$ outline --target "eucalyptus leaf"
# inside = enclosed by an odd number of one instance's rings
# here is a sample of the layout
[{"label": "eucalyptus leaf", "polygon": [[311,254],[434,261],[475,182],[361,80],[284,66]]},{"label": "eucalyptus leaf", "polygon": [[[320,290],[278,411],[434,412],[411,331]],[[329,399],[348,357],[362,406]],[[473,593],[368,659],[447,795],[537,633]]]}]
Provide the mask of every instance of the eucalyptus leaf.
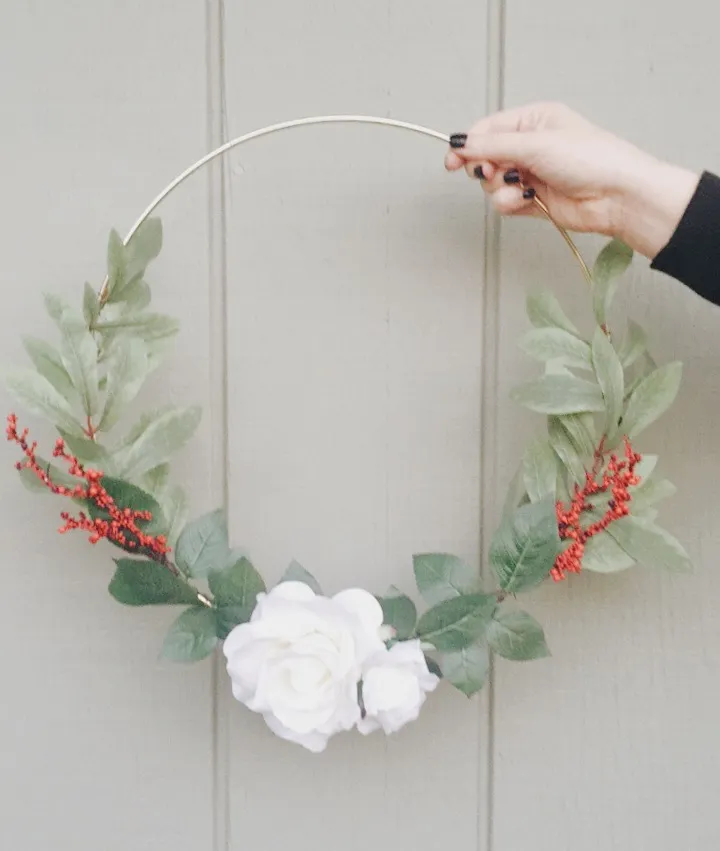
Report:
[{"label": "eucalyptus leaf", "polygon": [[290,581],[302,582],[312,589],[316,595],[323,595],[322,589],[317,579],[298,562],[294,559],[288,567],[280,580],[281,582]]},{"label": "eucalyptus leaf", "polygon": [[669,533],[649,520],[631,515],[615,520],[606,531],[622,548],[626,553],[637,561],[650,566],[663,568],[675,572],[687,572],[692,570],[692,564],[688,555],[680,542]]},{"label": "eucalyptus leaf", "polygon": [[196,577],[207,576],[210,570],[222,570],[229,564],[232,556],[228,541],[227,521],[223,509],[218,509],[188,523],[179,536],[175,553],[177,566],[187,574]]},{"label": "eucalyptus leaf", "polygon": [[558,361],[570,367],[592,370],[590,346],[574,334],[558,327],[543,327],[534,329],[524,334],[520,341],[520,348],[532,357],[541,361]]},{"label": "eucalyptus leaf", "polygon": [[417,610],[413,601],[394,586],[391,586],[383,597],[378,598],[383,611],[383,624],[393,627],[397,640],[406,640],[413,635],[417,620]]},{"label": "eucalyptus leaf", "polygon": [[179,324],[175,318],[155,313],[139,313],[137,314],[130,314],[117,319],[97,323],[94,329],[101,333],[124,331],[128,332],[148,342],[171,337],[179,331]]},{"label": "eucalyptus leaf", "polygon": [[607,322],[607,314],[617,287],[618,280],[632,262],[633,250],[615,238],[605,246],[598,256],[592,271],[593,285],[593,308],[598,324],[604,326]]},{"label": "eucalyptus leaf", "polygon": [[673,483],[666,479],[655,479],[639,486],[634,490],[632,499],[633,511],[650,507],[663,500],[671,497],[675,494],[677,489]]},{"label": "eucalyptus leaf", "polygon": [[105,405],[98,427],[100,431],[109,431],[118,421],[131,401],[136,397],[142,386],[148,372],[146,351],[142,342],[132,338],[126,338],[118,341],[108,366],[108,378]]},{"label": "eucalyptus leaf", "polygon": [[628,325],[625,337],[619,351],[619,355],[622,365],[626,369],[634,364],[640,356],[644,354],[647,350],[647,335],[643,328],[632,320],[628,320]]},{"label": "eucalyptus leaf", "polygon": [[116,304],[121,311],[121,315],[131,312],[137,314],[146,309],[151,304],[151,291],[147,282],[142,279],[138,279],[130,282],[122,291],[119,297],[114,300],[114,304]]},{"label": "eucalyptus leaf", "polygon": [[586,468],[576,446],[561,423],[566,418],[550,417],[548,421],[548,432],[550,445],[570,475],[574,483],[580,483],[584,481]]},{"label": "eucalyptus leaf", "polygon": [[83,322],[71,318],[65,315],[60,324],[62,336],[61,353],[63,364],[80,398],[83,410],[88,418],[94,417],[98,410],[99,404],[98,371],[97,365],[98,353],[94,338]]},{"label": "eucalyptus leaf", "polygon": [[59,352],[51,345],[39,339],[28,337],[23,337],[23,344],[36,369],[65,399],[69,400],[76,395],[71,378],[65,369]]},{"label": "eucalyptus leaf", "polygon": [[485,632],[497,604],[496,596],[492,594],[469,594],[440,602],[422,615],[417,625],[416,631],[421,640],[432,645],[440,652],[461,650],[475,643]]},{"label": "eucalyptus leaf", "polygon": [[112,471],[112,461],[107,449],[97,442],[86,437],[79,437],[66,432],[62,429],[58,429],[60,434],[71,454],[75,456],[84,464],[89,464],[98,469],[110,475]]},{"label": "eucalyptus leaf", "polygon": [[595,332],[592,343],[592,362],[596,377],[604,398],[606,410],[603,431],[610,439],[614,438],[622,412],[624,396],[624,371],[619,358],[612,344],[602,329],[598,327]]},{"label": "eucalyptus leaf", "polygon": [[[36,456],[36,461],[39,467],[46,472],[52,483],[73,489],[78,483],[77,479],[59,467],[50,463],[40,456]],[[26,467],[22,467],[19,473],[20,481],[26,489],[32,492],[40,492],[51,493],[48,487],[40,479],[34,471]]]},{"label": "eucalyptus leaf", "polygon": [[557,327],[577,336],[579,336],[578,330],[565,314],[557,299],[552,293],[544,291],[529,294],[526,303],[526,307],[529,320],[536,327]]},{"label": "eucalyptus leaf", "polygon": [[116,231],[112,230],[109,236],[107,254],[107,275],[108,279],[107,284],[106,295],[107,301],[111,303],[116,293],[121,291],[126,282],[126,270],[127,262],[126,251],[122,239]]},{"label": "eucalyptus leaf", "polygon": [[673,362],[658,368],[643,379],[633,391],[627,403],[622,422],[622,431],[631,438],[635,437],[668,410],[677,396],[682,376],[682,364],[678,362]]},{"label": "eucalyptus leaf", "polygon": [[466,594],[473,594],[479,592],[481,588],[480,578],[477,572],[472,569],[456,556],[443,553],[426,553],[413,555],[414,574],[418,590],[427,603],[431,605]]},{"label": "eucalyptus leaf", "polygon": [[62,428],[69,433],[79,436],[83,436],[83,429],[75,419],[69,403],[55,388],[47,379],[35,371],[29,370],[18,370],[6,376],[5,381],[8,391],[28,412],[45,418],[51,423]]},{"label": "eucalyptus leaf", "polygon": [[151,409],[141,414],[137,422],[132,426],[127,434],[115,447],[114,451],[119,452],[137,442],[147,430],[151,426],[158,422],[164,421],[167,415],[177,410],[176,406],[167,405],[155,409]]},{"label": "eucalyptus leaf", "polygon": [[84,287],[83,308],[83,314],[86,325],[89,329],[92,329],[100,313],[100,302],[98,294],[89,283],[86,282]]},{"label": "eucalyptus leaf", "polygon": [[71,315],[71,310],[69,305],[66,300],[52,293],[43,293],[43,298],[45,307],[48,314],[59,327],[66,316]]},{"label": "eucalyptus leaf", "polygon": [[236,625],[249,621],[256,604],[258,594],[266,592],[265,582],[247,558],[243,557],[221,570],[210,570],[208,574],[209,587],[214,596],[218,611],[218,637],[224,638]]},{"label": "eucalyptus leaf", "polygon": [[586,413],[582,414],[571,414],[557,417],[557,422],[569,437],[581,458],[585,463],[594,459],[595,451],[599,442],[596,437],[594,419],[594,414]]},{"label": "eucalyptus leaf", "polygon": [[166,519],[168,530],[168,541],[170,546],[174,549],[179,536],[186,523],[189,511],[188,497],[183,488],[177,485],[168,488],[163,494],[160,500],[161,508]]},{"label": "eucalyptus leaf", "polygon": [[527,612],[506,610],[501,609],[496,612],[488,627],[487,636],[488,643],[493,650],[504,658],[516,661],[526,661],[544,658],[550,655],[541,625]]},{"label": "eucalyptus leaf", "polygon": [[116,461],[118,469],[123,476],[129,479],[134,479],[157,466],[166,462],[189,441],[199,425],[202,411],[199,407],[170,409],[165,414],[149,423],[136,440],[117,454]]},{"label": "eucalyptus leaf", "polygon": [[603,411],[605,407],[603,396],[599,385],[573,376],[553,375],[547,375],[517,387],[511,393],[512,400],[536,412],[546,414],[567,414],[596,411]]},{"label": "eucalyptus leaf", "polygon": [[561,549],[558,529],[554,496],[549,496],[538,502],[522,506],[515,511],[514,515],[501,523],[491,541],[489,557],[494,572],[502,589],[509,594],[527,590],[539,584],[548,576]]},{"label": "eucalyptus leaf", "polygon": [[161,499],[165,493],[170,473],[170,465],[166,462],[151,469],[141,477],[138,483],[145,490],[157,499]]},{"label": "eucalyptus leaf", "polygon": [[630,568],[636,564],[636,560],[625,552],[609,533],[605,531],[594,535],[586,542],[582,560],[582,568],[591,572],[606,573],[613,573],[622,571]]},{"label": "eucalyptus leaf", "polygon": [[531,502],[537,502],[549,494],[555,495],[557,472],[557,464],[554,452],[547,440],[541,439],[536,439],[527,446],[523,456],[524,485]]},{"label": "eucalyptus leaf", "polygon": [[490,663],[490,658],[486,642],[479,642],[461,650],[440,654],[438,661],[443,678],[447,680],[456,688],[469,697],[481,690],[487,681]]},{"label": "eucalyptus leaf", "polygon": [[169,569],[154,561],[149,560],[119,559],[115,561],[117,568],[108,588],[109,592],[114,599],[123,604],[134,606],[180,604],[197,604],[197,592],[183,579],[172,574]]},{"label": "eucalyptus leaf", "polygon": [[519,505],[526,504],[529,500],[524,481],[524,471],[522,463],[516,471],[511,480],[508,486],[508,490],[503,504],[502,513],[502,517],[505,518],[513,514]]},{"label": "eucalyptus leaf", "polygon": [[202,606],[196,606],[188,609],[179,616],[171,626],[166,637],[161,653],[161,657],[172,662],[187,663],[199,661],[210,655],[218,644],[218,626],[216,613],[213,609]]},{"label": "eucalyptus leaf", "polygon": [[162,224],[160,218],[154,217],[145,220],[131,238],[128,243],[126,248],[128,280],[137,275],[144,273],[147,267],[161,252],[163,240]]}]

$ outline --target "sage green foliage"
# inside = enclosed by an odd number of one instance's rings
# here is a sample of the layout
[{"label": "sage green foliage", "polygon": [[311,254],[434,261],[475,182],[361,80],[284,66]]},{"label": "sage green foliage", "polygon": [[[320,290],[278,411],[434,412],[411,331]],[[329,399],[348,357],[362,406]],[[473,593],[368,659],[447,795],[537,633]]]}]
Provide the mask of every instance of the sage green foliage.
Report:
[{"label": "sage green foliage", "polygon": [[[678,394],[683,368],[678,362],[657,366],[649,353],[647,335],[641,326],[629,319],[625,333],[616,337],[609,315],[620,276],[630,267],[633,251],[615,239],[602,249],[593,267],[592,301],[595,324],[590,333],[584,336],[550,292],[532,293],[527,300],[527,315],[533,327],[521,340],[520,346],[533,357],[545,363],[545,374],[514,389],[511,397],[524,407],[547,416],[547,440],[538,439],[526,449],[521,472],[524,492],[518,492],[518,477],[514,481],[505,517],[526,501],[537,503],[547,492],[566,504],[571,499],[576,485],[584,484],[586,473],[593,467],[594,454],[602,438],[604,450],[623,454],[623,440],[626,436],[633,440],[669,409]],[[639,562],[678,571],[690,569],[690,560],[680,542],[655,523],[656,504],[674,493],[674,486],[665,480],[653,478],[656,457],[650,466],[645,458],[636,471],[642,481],[639,487],[632,488],[631,516],[617,521],[587,542],[582,566],[588,570],[608,573],[623,570]],[[596,510],[587,520],[599,519],[606,509],[611,495],[601,493],[592,499]],[[552,471],[551,452],[559,468],[554,487],[551,491]]]},{"label": "sage green foliage", "polygon": [[257,595],[266,590],[264,581],[247,558],[241,556],[237,561],[221,569],[210,569],[208,576],[209,586],[216,604],[218,620],[218,637],[224,638],[234,626],[248,621],[256,604]]},{"label": "sage green foliage", "polygon": [[395,637],[399,640],[409,639],[413,635],[417,622],[417,610],[413,601],[394,586],[391,586],[383,597],[378,598],[383,611],[383,623],[393,628],[395,632]]},{"label": "sage green foliage", "polygon": [[117,568],[108,588],[110,595],[120,603],[133,606],[179,604],[197,604],[197,592],[180,577],[174,575],[164,566],[156,561],[128,559],[120,559],[115,561]]},{"label": "sage green foliage", "polygon": [[172,624],[166,636],[161,653],[162,658],[172,662],[187,663],[200,661],[210,655],[218,644],[218,628],[217,613],[215,609],[202,606],[194,606],[184,611]]}]

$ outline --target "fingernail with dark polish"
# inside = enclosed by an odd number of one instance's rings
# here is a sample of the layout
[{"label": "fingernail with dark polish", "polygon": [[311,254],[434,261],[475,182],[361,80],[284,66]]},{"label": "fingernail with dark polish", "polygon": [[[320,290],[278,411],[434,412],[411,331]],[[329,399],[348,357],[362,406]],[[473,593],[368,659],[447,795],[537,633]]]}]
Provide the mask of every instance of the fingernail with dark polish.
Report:
[{"label": "fingernail with dark polish", "polygon": [[481,165],[479,165],[474,168],[474,174],[476,178],[480,180],[484,180],[485,176]]},{"label": "fingernail with dark polish", "polygon": [[536,194],[536,190],[530,186],[523,191],[523,198],[527,200],[533,199]]},{"label": "fingernail with dark polish", "polygon": [[450,147],[458,149],[464,147],[467,141],[467,134],[462,133],[458,134],[454,134],[450,136]]},{"label": "fingernail with dark polish", "polygon": [[520,175],[517,169],[512,169],[507,171],[504,175],[504,180],[506,184],[516,184],[520,182]]}]

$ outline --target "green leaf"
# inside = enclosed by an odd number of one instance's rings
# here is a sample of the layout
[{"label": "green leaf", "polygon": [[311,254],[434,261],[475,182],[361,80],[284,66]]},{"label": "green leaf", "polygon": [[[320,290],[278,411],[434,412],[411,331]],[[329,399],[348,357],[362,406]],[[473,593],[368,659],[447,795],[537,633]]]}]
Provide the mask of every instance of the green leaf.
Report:
[{"label": "green leaf", "polygon": [[528,295],[526,304],[527,312],[530,322],[536,327],[555,327],[560,328],[572,334],[579,336],[578,330],[565,314],[555,296],[551,292],[543,291]]},{"label": "green leaf", "polygon": [[513,390],[510,395],[512,400],[536,412],[546,414],[569,414],[604,410],[605,405],[601,389],[597,384],[569,375],[545,375],[538,379],[521,385]]},{"label": "green leaf", "polygon": [[512,517],[501,523],[491,542],[489,556],[492,567],[502,589],[510,594],[526,590],[539,584],[548,576],[561,547],[558,530],[554,496],[549,496],[538,502],[519,507]]},{"label": "green leaf", "polygon": [[128,279],[144,273],[147,267],[161,252],[163,240],[162,224],[160,218],[154,217],[143,222],[129,241],[126,248]]},{"label": "green leaf", "polygon": [[87,328],[92,329],[100,313],[100,301],[98,295],[90,284],[86,282],[84,287],[83,308],[83,315]]},{"label": "green leaf", "polygon": [[98,353],[96,344],[92,335],[82,322],[65,315],[60,324],[62,339],[60,351],[64,367],[80,397],[82,407],[87,417],[92,417],[96,414],[99,404],[98,375],[97,363]]},{"label": "green leaf", "polygon": [[632,320],[628,320],[627,332],[619,351],[619,356],[622,364],[625,369],[629,367],[642,355],[647,351],[647,335],[643,328]]},{"label": "green leaf", "polygon": [[129,404],[138,394],[147,375],[147,357],[144,345],[139,340],[129,338],[118,341],[108,365],[108,379],[105,406],[98,426],[99,430],[108,431],[116,424]]},{"label": "green leaf", "polygon": [[531,330],[522,337],[519,344],[522,350],[534,358],[541,361],[558,361],[567,366],[588,370],[592,369],[590,346],[574,334],[558,327],[543,327]]},{"label": "green leaf", "polygon": [[[113,499],[115,504],[119,508],[129,508],[135,511],[147,512],[151,513],[151,520],[137,520],[138,528],[145,534],[157,537],[162,534],[167,537],[168,529],[166,520],[157,501],[149,494],[129,482],[109,476],[104,476],[101,481],[104,488]],[[126,532],[127,543],[123,545],[113,542],[117,546],[136,555],[142,555],[147,554],[143,547],[139,547],[138,537]],[[99,518],[107,520],[109,516],[107,511],[98,507],[94,502],[88,500],[88,513],[93,520]]]},{"label": "green leaf", "polygon": [[649,520],[630,515],[614,521],[606,531],[621,547],[626,553],[637,561],[650,566],[663,568],[675,572],[687,572],[692,570],[692,564],[687,553],[681,544],[672,535]]},{"label": "green leaf", "polygon": [[493,650],[504,658],[516,661],[525,661],[543,658],[550,655],[541,625],[530,615],[523,611],[506,611],[500,610],[494,616],[488,627],[487,638],[488,643]]},{"label": "green leaf", "polygon": [[557,472],[557,465],[555,456],[552,448],[545,439],[536,439],[527,446],[523,458],[524,481],[527,494],[532,502],[537,502],[549,494],[555,495]]},{"label": "green leaf", "polygon": [[112,230],[109,235],[107,255],[107,275],[108,279],[107,290],[107,301],[111,303],[116,292],[120,293],[126,282],[126,272],[127,260],[125,247],[121,238],[115,230]]},{"label": "green leaf", "polygon": [[202,411],[199,407],[170,409],[161,416],[149,422],[136,440],[117,454],[116,462],[121,475],[133,479],[166,462],[189,441],[199,425]]},{"label": "green leaf", "polygon": [[417,620],[417,610],[413,601],[394,586],[390,586],[384,597],[378,598],[383,611],[383,623],[394,628],[397,639],[402,640],[410,638],[413,634]]},{"label": "green leaf", "polygon": [[84,437],[80,437],[68,433],[61,429],[58,429],[60,435],[64,441],[71,454],[75,456],[84,464],[89,464],[109,474],[112,467],[112,461],[107,449],[97,442]]},{"label": "green leaf", "polygon": [[503,518],[512,514],[519,505],[527,503],[529,499],[525,486],[523,465],[521,463],[510,481],[505,499],[503,504],[502,513]]},{"label": "green leaf", "polygon": [[229,564],[232,554],[229,547],[227,523],[224,511],[219,509],[188,523],[178,538],[176,550],[176,562],[179,568],[189,575],[196,577],[206,576],[212,570],[222,570]]},{"label": "green leaf", "polygon": [[[50,463],[40,456],[36,456],[36,460],[39,467],[47,473],[54,484],[63,486],[73,488],[78,484],[78,479],[72,476],[60,468]],[[47,487],[30,468],[24,467],[18,472],[21,482],[26,489],[32,492],[39,492],[52,493]]]},{"label": "green leaf", "polygon": [[622,431],[631,438],[635,437],[668,410],[677,396],[682,376],[682,363],[674,362],[658,368],[643,379],[634,390],[628,401],[622,421]]},{"label": "green leaf", "polygon": [[18,370],[6,376],[6,384],[8,391],[28,412],[45,418],[51,423],[62,428],[69,433],[82,436],[83,432],[82,428],[75,420],[69,403],[53,386],[46,378],[32,370]]},{"label": "green leaf", "polygon": [[76,394],[70,377],[65,369],[59,352],[52,346],[39,339],[28,337],[23,337],[23,344],[36,369],[64,398],[69,400]]},{"label": "green leaf", "polygon": [[488,679],[490,660],[488,649],[485,642],[480,642],[458,651],[444,653],[439,656],[439,665],[443,678],[447,680],[456,688],[469,697],[481,690]]},{"label": "green leaf", "polygon": [[168,541],[170,546],[174,549],[180,533],[186,523],[189,511],[188,498],[182,487],[175,485],[167,489],[160,500],[163,513],[167,521],[168,529]]},{"label": "green leaf", "polygon": [[485,632],[497,604],[496,596],[492,594],[470,594],[443,601],[424,613],[418,622],[416,632],[423,641],[431,644],[439,651],[455,651],[468,647],[476,642]]},{"label": "green leaf", "polygon": [[142,413],[137,422],[132,426],[127,434],[115,447],[114,451],[119,452],[137,442],[149,427],[159,421],[162,421],[169,414],[177,410],[176,406],[169,405],[150,410]]},{"label": "green leaf", "polygon": [[171,626],[164,643],[161,653],[161,657],[172,662],[185,663],[200,661],[212,653],[218,642],[217,632],[218,628],[216,613],[213,609],[202,606],[195,606],[182,613]]},{"label": "green leaf", "polygon": [[48,314],[59,327],[65,316],[71,313],[70,307],[64,299],[52,293],[44,293],[43,298],[46,310]]},{"label": "green leaf", "polygon": [[426,553],[413,555],[414,574],[418,589],[423,598],[431,605],[458,596],[479,592],[481,588],[480,578],[476,571],[471,568],[454,555],[442,553]]},{"label": "green leaf", "polygon": [[139,485],[145,490],[156,497],[156,499],[161,499],[165,491],[170,473],[170,466],[167,462],[153,468],[143,475],[139,481]]},{"label": "green leaf", "polygon": [[676,487],[668,479],[655,479],[643,484],[642,484],[632,491],[633,495],[632,500],[633,513],[640,509],[644,509],[672,496],[676,493]]},{"label": "green leaf", "polygon": [[147,342],[155,341],[174,336],[179,331],[179,323],[172,317],[154,313],[141,313],[124,316],[119,319],[101,322],[95,326],[95,330],[102,333],[122,331],[127,331]]},{"label": "green leaf", "polygon": [[605,401],[606,413],[603,431],[611,440],[614,436],[622,413],[624,396],[624,371],[617,354],[606,334],[598,327],[595,332],[592,344],[592,359],[594,371]]},{"label": "green leaf", "polygon": [[115,298],[113,303],[119,306],[122,314],[124,315],[129,312],[139,313],[147,308],[151,302],[151,291],[149,285],[143,279],[138,279],[130,282],[124,288],[118,297]]},{"label": "green leaf", "polygon": [[291,581],[295,581],[304,583],[313,590],[315,594],[322,596],[323,592],[319,583],[314,576],[301,565],[297,561],[293,560],[288,567],[279,582]]},{"label": "green leaf", "polygon": [[616,290],[619,276],[623,274],[632,261],[633,250],[618,240],[614,239],[605,246],[598,256],[592,271],[593,285],[593,308],[598,324],[604,326],[607,322],[607,314]]},{"label": "green leaf", "polygon": [[223,639],[236,625],[249,621],[256,604],[258,594],[265,592],[267,588],[262,578],[247,558],[242,557],[233,564],[221,570],[209,570],[208,581],[218,609],[218,634]]},{"label": "green leaf", "polygon": [[606,532],[599,533],[588,540],[586,544],[582,560],[582,569],[600,573],[613,573],[625,570],[635,565],[635,559],[628,555],[612,537]]},{"label": "green leaf", "polygon": [[593,459],[598,441],[595,434],[594,415],[587,414],[571,414],[556,418],[561,427],[565,430],[582,459],[587,462]]},{"label": "green leaf", "polygon": [[185,581],[171,573],[169,569],[154,561],[143,561],[128,559],[115,560],[117,568],[109,586],[109,592],[114,599],[126,605],[137,606],[173,604],[197,604],[197,592]]},{"label": "green leaf", "polygon": [[550,417],[548,421],[548,432],[550,444],[566,470],[570,473],[573,482],[580,483],[584,481],[586,469],[577,448],[562,424],[565,418]]}]

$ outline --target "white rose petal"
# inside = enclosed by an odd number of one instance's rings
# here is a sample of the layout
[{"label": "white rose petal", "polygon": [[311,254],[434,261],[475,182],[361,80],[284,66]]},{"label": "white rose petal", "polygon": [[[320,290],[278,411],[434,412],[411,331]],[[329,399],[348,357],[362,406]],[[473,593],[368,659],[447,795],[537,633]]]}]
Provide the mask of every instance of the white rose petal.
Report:
[{"label": "white rose petal", "polygon": [[429,671],[419,641],[409,640],[400,642],[373,655],[365,662],[362,684],[362,693],[365,715],[357,724],[359,731],[366,734],[382,728],[386,734],[394,733],[409,722],[416,720],[428,694],[438,686],[439,678]]},{"label": "white rose petal", "polygon": [[250,622],[235,627],[225,640],[224,649],[234,697],[254,711],[262,714],[269,728],[279,736],[316,752],[323,750],[331,736],[340,731],[352,729],[359,721],[358,685],[364,661],[385,649],[381,638],[382,610],[376,599],[367,592],[353,589],[329,598],[317,595],[304,583],[288,581],[281,583],[266,594],[260,594]]}]

